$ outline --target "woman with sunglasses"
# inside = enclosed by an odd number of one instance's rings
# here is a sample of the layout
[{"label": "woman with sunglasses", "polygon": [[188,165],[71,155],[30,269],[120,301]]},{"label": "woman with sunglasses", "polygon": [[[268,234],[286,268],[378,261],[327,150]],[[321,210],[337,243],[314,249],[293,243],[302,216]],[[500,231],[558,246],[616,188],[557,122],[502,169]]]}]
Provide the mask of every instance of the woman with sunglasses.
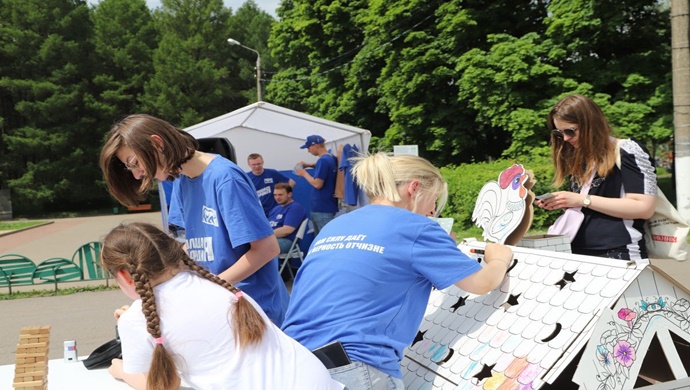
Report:
[{"label": "woman with sunglasses", "polygon": [[114,125],[108,134],[100,156],[100,164],[108,190],[119,202],[127,206],[136,205],[145,198],[154,179],[159,181],[175,179],[169,214],[169,221],[185,229],[187,254],[203,267],[247,292],[255,299],[273,322],[280,326],[287,308],[288,293],[278,273],[277,256],[279,252],[278,243],[261,207],[254,186],[246,175],[237,165],[221,156],[198,151],[198,142],[186,132],[161,119],[147,115],[140,114],[128,116]]},{"label": "woman with sunglasses", "polygon": [[[555,167],[553,188],[560,188],[567,179],[569,190],[554,192],[552,197],[534,202],[537,206],[550,210],[581,207],[585,217],[571,245],[573,253],[627,260],[647,258],[643,227],[645,219],[651,217],[655,209],[657,188],[654,163],[645,147],[634,139],[620,140],[620,168],[616,165],[617,143],[612,130],[599,106],[587,96],[575,94],[561,99],[548,114],[547,125],[551,133],[552,155]],[[589,183],[589,192],[580,194],[582,186]]]}]

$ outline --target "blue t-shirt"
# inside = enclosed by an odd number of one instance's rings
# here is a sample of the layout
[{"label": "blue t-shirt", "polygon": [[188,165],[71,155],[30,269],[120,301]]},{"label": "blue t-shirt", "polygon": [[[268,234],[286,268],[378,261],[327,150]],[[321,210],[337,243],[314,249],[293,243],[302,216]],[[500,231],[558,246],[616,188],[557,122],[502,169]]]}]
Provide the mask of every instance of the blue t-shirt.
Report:
[{"label": "blue t-shirt", "polygon": [[[178,178],[171,201],[169,220],[185,228],[187,249],[191,258],[214,274],[219,274],[231,266],[250,249],[250,243],[273,234],[257,198],[256,191],[244,172],[232,162],[220,156],[216,156],[200,176],[192,178],[182,175]],[[278,259],[276,258],[236,285],[255,299],[274,323],[281,325],[289,298],[285,286],[278,273]]]},{"label": "blue t-shirt", "polygon": [[276,183],[288,183],[289,179],[281,173],[273,169],[264,169],[263,173],[257,176],[252,171],[246,172],[253,184],[255,188],[265,214],[267,216],[272,208],[278,205],[274,198],[273,191]]},{"label": "blue t-shirt", "polygon": [[395,206],[369,205],[338,217],[328,223],[314,240],[303,264],[297,274],[283,328],[286,333],[309,349],[317,348],[337,340],[342,342],[351,360],[366,363],[390,375],[401,378],[400,363],[404,348],[411,344],[422,321],[432,287],[443,289],[480,270],[480,265],[457,249],[455,241],[434,221]]},{"label": "blue t-shirt", "polygon": [[343,172],[344,182],[344,196],[343,203],[354,206],[357,205],[358,197],[358,189],[354,177],[351,172],[352,164],[349,158],[356,157],[358,153],[358,149],[356,145],[345,144],[342,150],[341,162],[338,168]]},{"label": "blue t-shirt", "polygon": [[337,160],[332,154],[323,154],[317,161],[312,177],[322,179],[324,183],[320,189],[313,188],[310,199],[311,201],[310,210],[315,212],[330,213],[338,213],[338,199],[334,197],[334,193],[337,173]]},{"label": "blue t-shirt", "polygon": [[285,206],[279,205],[275,206],[270,212],[268,216],[269,224],[274,230],[283,226],[291,226],[296,229],[289,235],[282,238],[284,238],[292,241],[295,237],[298,229],[306,217],[306,210],[298,203],[294,201]]}]

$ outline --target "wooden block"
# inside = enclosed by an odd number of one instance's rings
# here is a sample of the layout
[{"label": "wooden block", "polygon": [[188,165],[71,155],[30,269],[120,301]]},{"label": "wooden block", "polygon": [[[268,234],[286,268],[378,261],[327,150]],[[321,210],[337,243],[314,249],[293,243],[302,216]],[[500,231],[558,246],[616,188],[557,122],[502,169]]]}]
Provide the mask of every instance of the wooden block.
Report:
[{"label": "wooden block", "polygon": [[26,327],[20,330],[19,341],[16,349],[15,372],[13,384],[15,389],[30,390],[47,390],[48,356],[49,347],[50,325],[46,326]]},{"label": "wooden block", "polygon": [[15,376],[15,382],[29,382],[41,380],[45,379],[47,377],[46,373],[42,372],[29,372],[21,374]]},{"label": "wooden block", "polygon": [[46,390],[48,385],[44,385],[39,382],[41,381],[36,381],[38,382],[22,383],[14,383],[13,385],[15,389],[30,390]]},{"label": "wooden block", "polygon": [[48,343],[40,342],[41,343],[22,344],[18,344],[16,350],[17,354],[32,353],[44,353],[48,351],[49,347]]},{"label": "wooden block", "polygon": [[47,367],[42,363],[36,363],[32,364],[27,364],[19,366],[15,366],[15,374],[20,374],[28,372],[39,372],[44,370],[47,371]]},{"label": "wooden block", "polygon": [[28,334],[35,335],[49,334],[50,332],[50,325],[46,325],[46,326],[25,327],[20,330],[20,335],[24,335]]},{"label": "wooden block", "polygon": [[35,343],[19,344],[17,346],[17,350],[22,349],[22,350],[29,349],[35,349],[37,350],[44,351],[48,350],[49,346],[49,344],[45,342],[37,342],[39,343]]}]

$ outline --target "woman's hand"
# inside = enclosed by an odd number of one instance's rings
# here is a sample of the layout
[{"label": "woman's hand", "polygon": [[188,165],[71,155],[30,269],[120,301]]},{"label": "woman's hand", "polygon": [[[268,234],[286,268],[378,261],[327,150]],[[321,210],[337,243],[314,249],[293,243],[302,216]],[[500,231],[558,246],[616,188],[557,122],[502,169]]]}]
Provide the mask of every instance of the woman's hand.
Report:
[{"label": "woman's hand", "polygon": [[130,308],[130,306],[128,305],[123,305],[122,307],[115,310],[114,313],[114,317],[116,321],[117,321],[124,312]]},{"label": "woman's hand", "polygon": [[568,191],[557,191],[559,192],[554,192],[552,196],[544,200],[536,200],[534,204],[547,210],[564,209],[575,207],[582,207],[585,195]]},{"label": "woman's hand", "polygon": [[[147,387],[147,379],[148,373],[143,373],[129,374],[124,372],[123,363],[122,359],[113,359],[109,368],[108,371],[114,379],[126,381],[125,382],[129,385],[136,390],[145,390]],[[180,388],[178,386],[174,388]]]},{"label": "woman's hand", "polygon": [[108,371],[111,375],[113,378],[122,380],[124,371],[123,370],[123,364],[122,359],[116,359],[118,358],[111,360],[111,365],[108,370]]},{"label": "woman's hand", "polygon": [[479,295],[485,294],[499,286],[505,278],[506,272],[512,263],[513,253],[511,248],[502,244],[488,243],[485,247],[484,258],[486,265],[481,270],[470,275],[456,282],[455,285],[466,292]]},{"label": "woman's hand", "polygon": [[504,263],[508,269],[512,261],[513,253],[511,249],[507,246],[500,244],[492,243],[488,243],[485,247],[485,254],[484,258],[487,263],[498,261]]}]

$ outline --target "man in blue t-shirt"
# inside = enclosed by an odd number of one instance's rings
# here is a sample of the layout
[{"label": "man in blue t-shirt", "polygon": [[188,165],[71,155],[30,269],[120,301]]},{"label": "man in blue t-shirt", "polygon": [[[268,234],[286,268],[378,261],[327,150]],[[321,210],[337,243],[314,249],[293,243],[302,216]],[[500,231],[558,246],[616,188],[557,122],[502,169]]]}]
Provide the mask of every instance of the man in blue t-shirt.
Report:
[{"label": "man in blue t-shirt", "polygon": [[280,183],[288,183],[293,189],[296,184],[295,181],[286,177],[286,176],[274,169],[265,169],[263,165],[264,161],[261,155],[257,153],[253,153],[248,156],[248,164],[251,169],[247,175],[253,183],[265,214],[268,215],[272,208],[278,204],[274,199],[273,192],[275,184]]},{"label": "man in blue t-shirt", "polygon": [[[325,139],[317,134],[308,136],[304,145],[299,148],[305,149],[314,156],[319,157],[316,163],[307,163],[303,161],[298,162],[303,168],[296,167],[295,172],[298,176],[303,177],[315,190],[311,191],[310,202],[310,218],[313,224],[315,237],[325,225],[334,218],[338,210],[338,199],[334,197],[334,193],[337,173],[337,162],[335,157],[329,153],[325,146]],[[307,167],[314,167],[313,176],[303,169]]]},{"label": "man in blue t-shirt", "polygon": [[274,197],[278,205],[271,210],[268,217],[270,226],[272,227],[277,238],[280,247],[281,253],[287,253],[294,240],[301,223],[306,219],[306,211],[301,205],[292,199],[292,189],[287,183],[277,183],[274,189]]}]

